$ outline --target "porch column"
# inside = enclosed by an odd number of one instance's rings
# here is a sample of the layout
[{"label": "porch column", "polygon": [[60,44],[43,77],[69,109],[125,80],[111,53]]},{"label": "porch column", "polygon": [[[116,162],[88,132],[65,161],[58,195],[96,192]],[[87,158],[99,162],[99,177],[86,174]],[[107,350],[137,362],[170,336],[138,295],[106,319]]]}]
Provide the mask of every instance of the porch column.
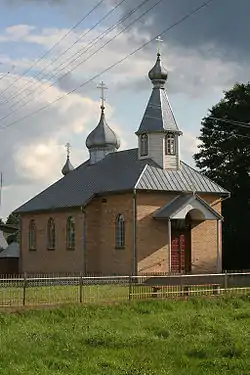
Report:
[{"label": "porch column", "polygon": [[168,219],[168,234],[169,250],[169,273],[171,273],[171,219]]},{"label": "porch column", "polygon": [[218,219],[217,222],[217,273],[221,273],[221,257],[220,253],[221,245],[221,220]]}]

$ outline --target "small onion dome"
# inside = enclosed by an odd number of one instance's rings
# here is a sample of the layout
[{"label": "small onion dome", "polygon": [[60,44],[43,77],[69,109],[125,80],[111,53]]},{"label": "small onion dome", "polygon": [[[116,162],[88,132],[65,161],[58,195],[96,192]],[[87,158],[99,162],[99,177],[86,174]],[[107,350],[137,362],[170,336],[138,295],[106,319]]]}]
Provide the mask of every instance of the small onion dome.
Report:
[{"label": "small onion dome", "polygon": [[104,112],[104,108],[102,105],[101,110],[101,115],[100,120],[97,126],[88,136],[86,140],[86,146],[88,149],[101,148],[110,148],[119,149],[120,145],[120,141],[116,134],[115,133],[108,125],[106,121]]},{"label": "small onion dome", "polygon": [[74,170],[74,168],[71,163],[69,159],[69,156],[67,156],[67,159],[65,164],[62,169],[62,173],[64,176],[68,174],[69,173]]},{"label": "small onion dome", "polygon": [[163,84],[164,84],[168,77],[168,73],[166,69],[162,66],[160,58],[160,53],[157,53],[157,59],[155,64],[153,68],[149,71],[148,76],[150,80],[154,83],[154,81],[160,82]]}]

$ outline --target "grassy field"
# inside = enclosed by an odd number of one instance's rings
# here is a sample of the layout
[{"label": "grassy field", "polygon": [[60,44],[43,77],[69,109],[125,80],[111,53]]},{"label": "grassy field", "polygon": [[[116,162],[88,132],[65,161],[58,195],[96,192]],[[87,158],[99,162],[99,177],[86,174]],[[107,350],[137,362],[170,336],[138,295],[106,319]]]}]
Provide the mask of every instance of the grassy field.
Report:
[{"label": "grassy field", "polygon": [[24,375],[70,375],[124,374],[131,375],[192,375],[211,374],[249,375],[250,369],[250,296],[245,295],[241,297],[199,297],[186,300],[152,301],[143,301],[101,306],[85,306],[75,305],[53,309],[32,310],[0,313],[0,375]]}]

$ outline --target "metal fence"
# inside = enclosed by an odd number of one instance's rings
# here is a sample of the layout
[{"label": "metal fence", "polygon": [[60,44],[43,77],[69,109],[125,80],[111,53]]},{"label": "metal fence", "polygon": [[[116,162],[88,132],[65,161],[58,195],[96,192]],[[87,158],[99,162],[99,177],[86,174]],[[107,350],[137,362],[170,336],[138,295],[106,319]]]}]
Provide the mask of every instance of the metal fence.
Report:
[{"label": "metal fence", "polygon": [[180,275],[148,274],[137,276],[96,276],[70,275],[30,275],[0,276],[0,307],[19,306],[52,305],[71,303],[80,303],[84,304],[89,303],[110,302],[131,300],[159,298],[175,298],[206,295],[215,295],[229,293],[250,293],[250,272],[240,273],[233,272],[233,273],[194,275]]}]

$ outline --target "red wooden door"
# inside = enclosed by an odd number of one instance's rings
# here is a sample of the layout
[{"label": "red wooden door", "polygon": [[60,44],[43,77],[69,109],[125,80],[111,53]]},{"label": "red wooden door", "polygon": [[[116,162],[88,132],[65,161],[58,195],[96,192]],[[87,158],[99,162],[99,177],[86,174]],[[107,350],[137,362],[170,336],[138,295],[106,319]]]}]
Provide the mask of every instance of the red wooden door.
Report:
[{"label": "red wooden door", "polygon": [[171,271],[174,273],[185,273],[186,269],[186,237],[185,232],[175,232],[173,233],[172,234],[171,255]]}]

